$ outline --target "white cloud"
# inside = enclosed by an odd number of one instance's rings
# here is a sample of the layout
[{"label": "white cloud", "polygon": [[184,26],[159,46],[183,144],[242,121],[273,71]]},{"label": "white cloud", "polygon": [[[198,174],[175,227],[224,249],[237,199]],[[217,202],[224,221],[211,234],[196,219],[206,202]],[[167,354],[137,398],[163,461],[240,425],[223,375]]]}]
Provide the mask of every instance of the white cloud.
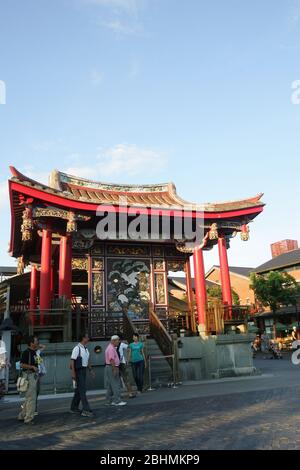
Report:
[{"label": "white cloud", "polygon": [[105,150],[100,154],[96,156],[94,165],[79,165],[80,159],[77,155],[74,165],[70,166],[66,171],[67,173],[82,177],[102,180],[106,178],[112,178],[121,176],[124,181],[129,177],[137,176],[147,174],[147,176],[157,173],[163,169],[167,162],[167,158],[163,153],[153,150],[139,147],[133,144],[119,144],[111,148]]},{"label": "white cloud", "polygon": [[86,3],[91,3],[96,5],[113,9],[114,11],[118,11],[123,10],[132,14],[137,12],[138,7],[143,3],[143,0],[85,0]]},{"label": "white cloud", "polygon": [[116,36],[139,35],[143,32],[143,25],[139,20],[140,12],[145,5],[147,0],[82,0],[85,4],[89,4],[100,10],[101,8],[101,15],[98,23],[113,32]]}]

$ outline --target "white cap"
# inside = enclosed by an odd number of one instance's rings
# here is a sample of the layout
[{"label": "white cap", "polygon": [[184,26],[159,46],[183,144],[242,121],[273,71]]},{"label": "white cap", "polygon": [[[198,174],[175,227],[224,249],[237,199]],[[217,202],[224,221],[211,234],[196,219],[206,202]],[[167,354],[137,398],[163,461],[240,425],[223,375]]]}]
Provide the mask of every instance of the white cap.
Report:
[{"label": "white cap", "polygon": [[111,337],[111,341],[119,340],[120,339],[118,335],[114,335]]}]

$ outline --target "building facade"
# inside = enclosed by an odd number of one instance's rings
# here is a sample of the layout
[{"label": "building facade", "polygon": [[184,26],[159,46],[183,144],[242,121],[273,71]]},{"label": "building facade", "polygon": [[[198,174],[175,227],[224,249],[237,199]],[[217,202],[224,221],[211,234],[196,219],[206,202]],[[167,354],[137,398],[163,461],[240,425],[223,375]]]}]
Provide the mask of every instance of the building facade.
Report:
[{"label": "building facade", "polygon": [[199,330],[205,331],[207,298],[203,254],[217,246],[219,253],[222,291],[224,304],[230,307],[232,303],[231,284],[227,253],[232,238],[239,234],[243,241],[247,241],[249,236],[248,226],[263,210],[262,195],[249,199],[224,203],[199,205],[186,202],[178,196],[174,184],[141,185],[135,186],[100,183],[75,177],[56,171],[51,174],[49,186],[33,181],[11,166],[12,177],[9,181],[12,220],[11,226],[10,255],[18,260],[18,271],[21,276],[26,266],[30,268],[28,299],[23,299],[23,305],[32,331],[47,332],[53,340],[74,339],[75,333],[84,328],[88,329],[92,338],[108,338],[112,332],[123,330],[125,316],[146,333],[153,314],[159,322],[165,322],[169,315],[168,276],[170,272],[186,272],[187,300],[192,318],[194,315],[190,265],[193,261],[195,277],[196,322]]}]

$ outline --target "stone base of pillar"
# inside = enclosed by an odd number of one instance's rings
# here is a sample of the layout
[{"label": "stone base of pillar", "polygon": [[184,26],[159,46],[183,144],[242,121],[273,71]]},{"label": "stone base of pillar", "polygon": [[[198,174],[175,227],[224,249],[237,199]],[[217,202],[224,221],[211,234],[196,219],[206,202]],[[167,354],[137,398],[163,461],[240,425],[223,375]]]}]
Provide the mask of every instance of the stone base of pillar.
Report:
[{"label": "stone base of pillar", "polygon": [[204,338],[207,337],[206,330],[206,325],[204,324],[198,324],[197,326],[198,332],[200,337]]}]

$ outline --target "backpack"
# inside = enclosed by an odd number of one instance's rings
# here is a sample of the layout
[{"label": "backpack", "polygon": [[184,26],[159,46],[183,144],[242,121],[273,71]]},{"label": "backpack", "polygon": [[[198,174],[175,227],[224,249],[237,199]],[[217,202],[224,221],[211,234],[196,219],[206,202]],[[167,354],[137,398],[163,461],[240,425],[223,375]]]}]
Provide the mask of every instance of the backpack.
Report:
[{"label": "backpack", "polygon": [[74,359],[74,364],[75,370],[78,370],[83,368],[82,363],[81,349],[79,345],[78,346],[79,350],[79,354],[76,359],[75,361]]}]

